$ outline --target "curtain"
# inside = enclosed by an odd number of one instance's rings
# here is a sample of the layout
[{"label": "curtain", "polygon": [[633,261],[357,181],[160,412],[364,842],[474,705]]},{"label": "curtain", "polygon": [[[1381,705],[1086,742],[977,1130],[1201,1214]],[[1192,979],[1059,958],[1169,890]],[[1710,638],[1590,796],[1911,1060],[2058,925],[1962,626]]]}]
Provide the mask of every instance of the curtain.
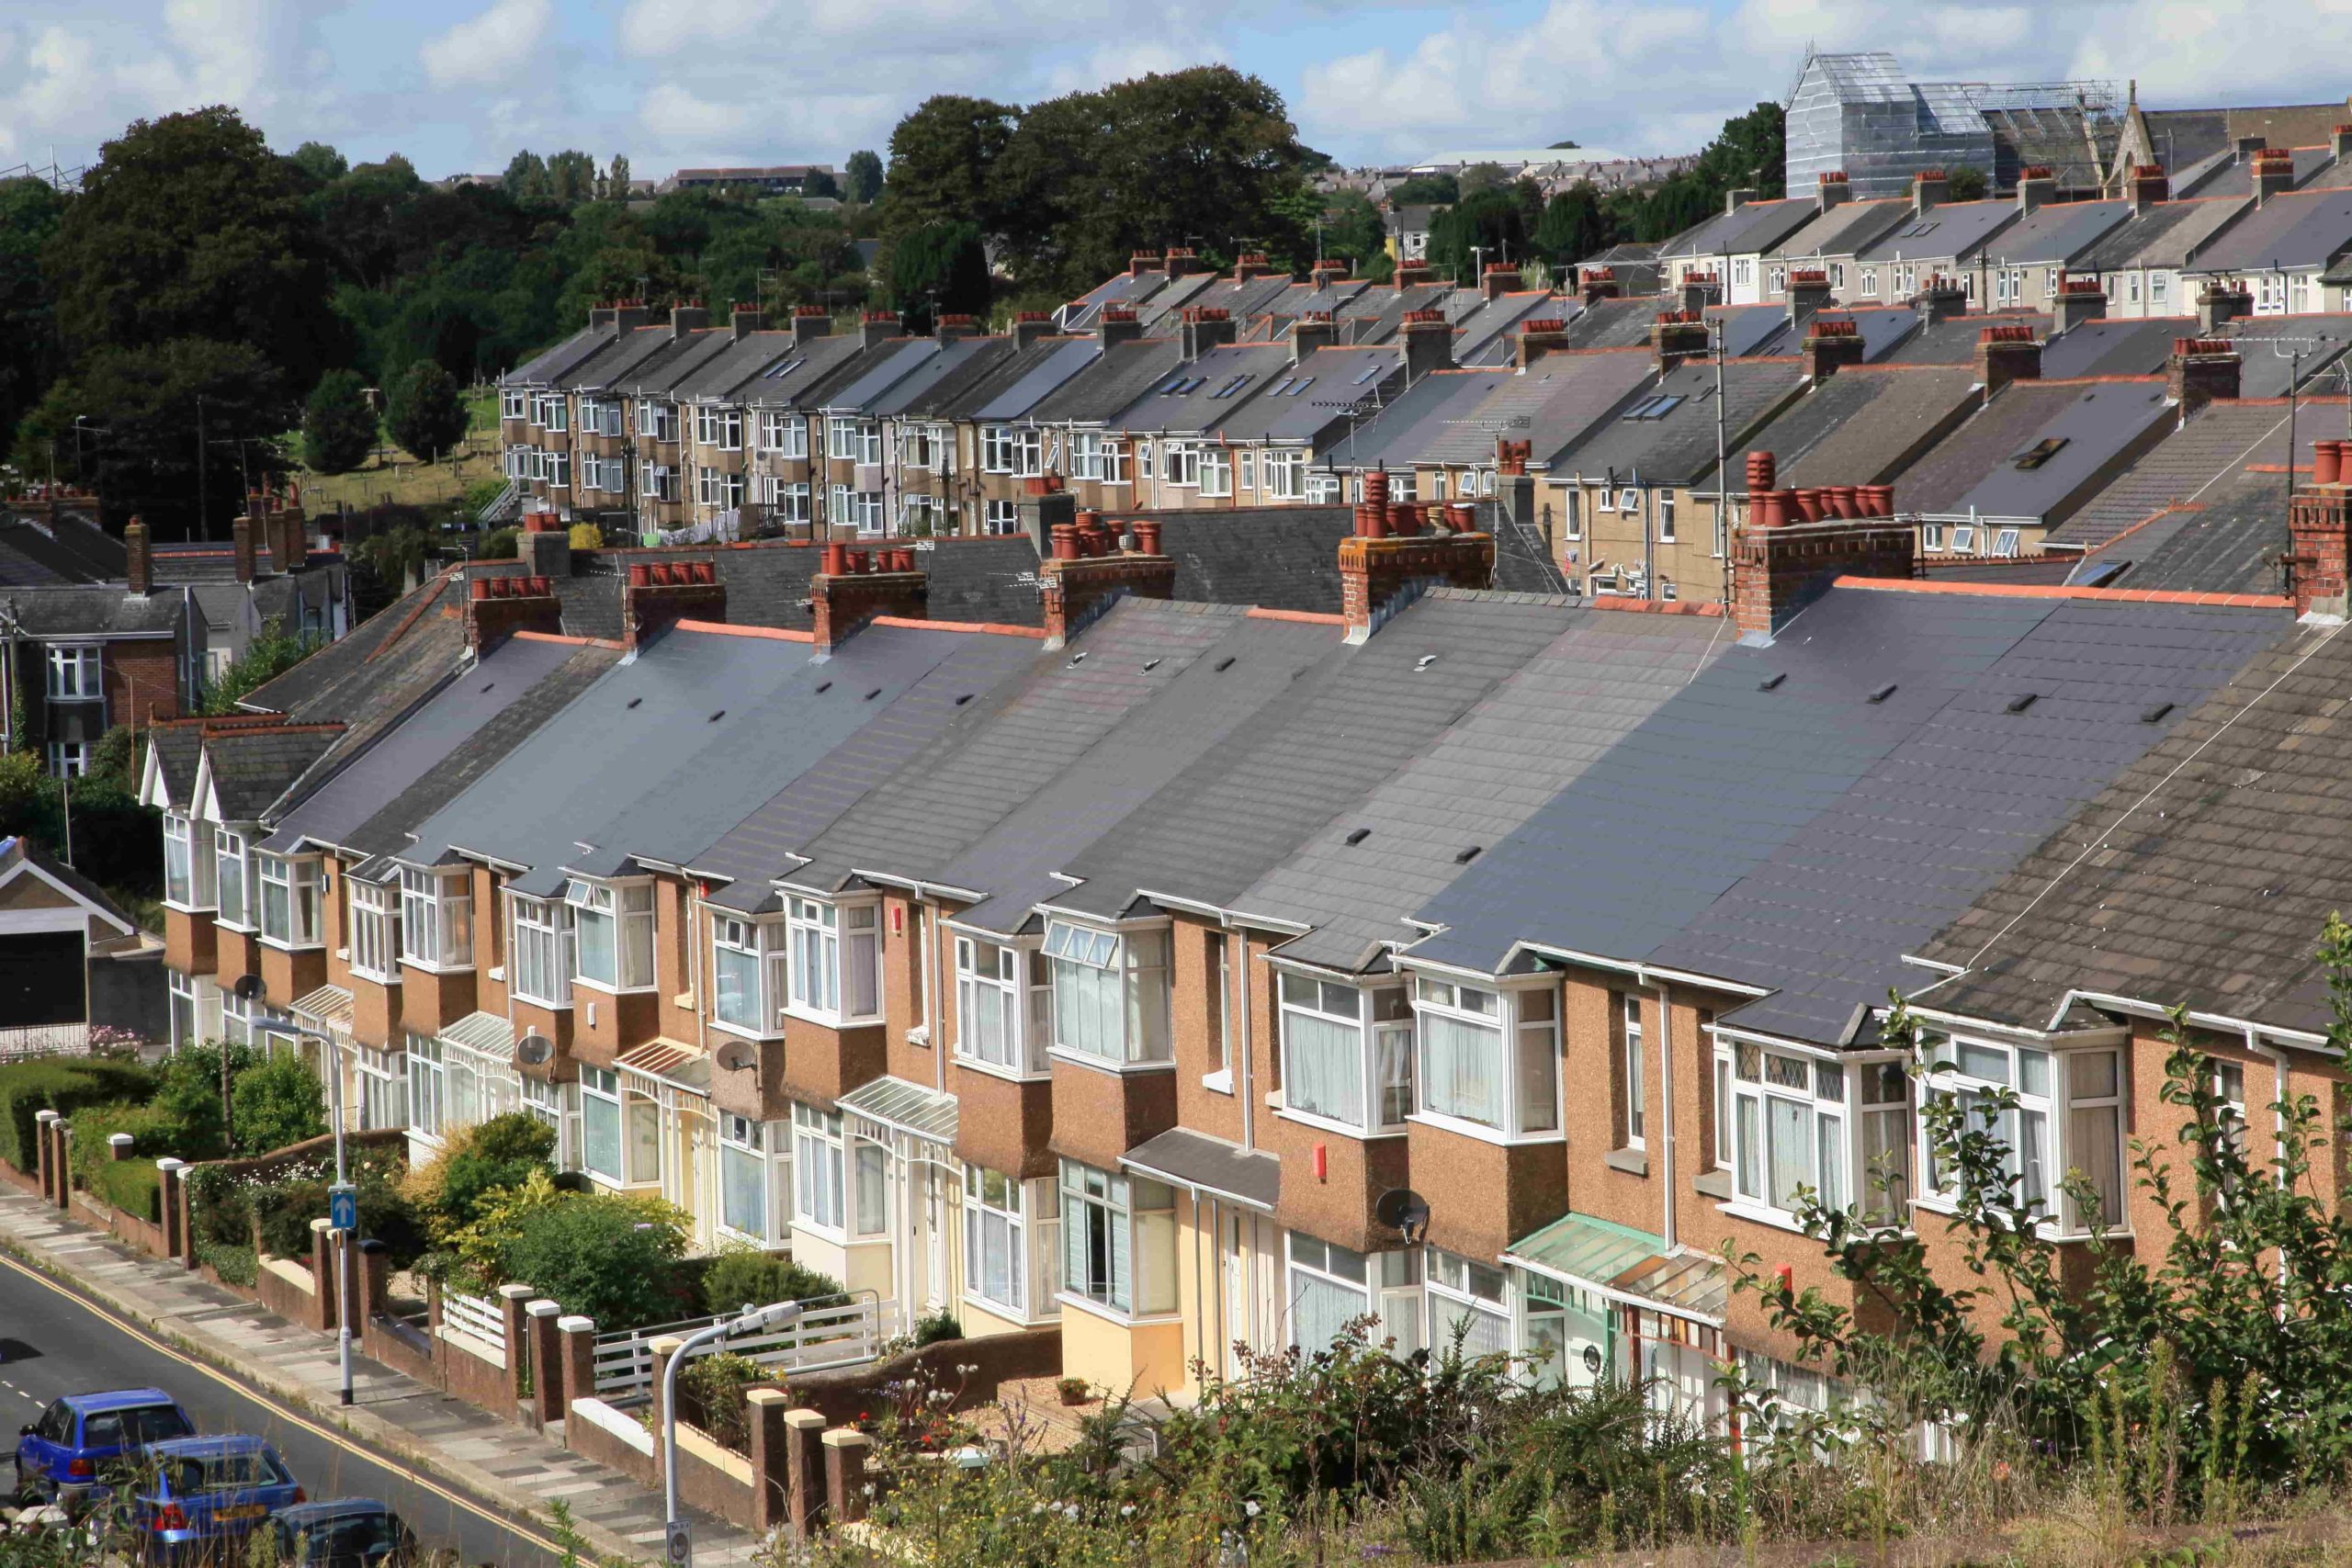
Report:
[{"label": "curtain", "polygon": [[1808,1108],[1792,1101],[1767,1096],[1770,1131],[1770,1200],[1776,1208],[1794,1209],[1796,1188],[1813,1180]]},{"label": "curtain", "polygon": [[760,1028],[763,1024],[758,995],[758,957],[753,953],[725,947],[716,949],[716,974],[718,985],[717,1016],[720,1021],[745,1028]]},{"label": "curtain", "polygon": [[[2116,1224],[2120,1218],[2123,1186],[2120,1152],[2120,1106],[2083,1106],[2071,1111],[2068,1129],[2071,1163],[2099,1194],[2101,1213],[2097,1218],[2109,1224]],[[2077,1228],[2087,1228],[2094,1217],[2087,1213],[2076,1213]]]},{"label": "curtain", "polygon": [[1368,1293],[1295,1269],[1289,1271],[1293,1345],[1310,1354],[1331,1347],[1347,1323],[1371,1314]]},{"label": "curtain", "polygon": [[1063,959],[1054,960],[1054,1003],[1057,1026],[1057,1042],[1066,1047],[1114,1060],[1124,1059],[1121,977],[1117,973]]},{"label": "curtain", "polygon": [[1363,1064],[1359,1026],[1300,1011],[1285,1010],[1283,1017],[1289,1051],[1288,1075],[1285,1080],[1285,1102],[1291,1109],[1329,1118],[1354,1126],[1363,1126]]},{"label": "curtain", "polygon": [[609,987],[616,985],[614,919],[611,915],[583,908],[575,909],[574,921],[577,935],[579,976]]},{"label": "curtain", "polygon": [[613,1180],[622,1180],[620,1109],[616,1101],[591,1095],[582,1095],[583,1160],[586,1169]]},{"label": "curtain", "polygon": [[1501,1041],[1500,1031],[1433,1013],[1423,1014],[1424,1066],[1421,1077],[1424,1102],[1430,1111],[1499,1128],[1503,1123],[1502,1104]]},{"label": "curtain", "polygon": [[720,1150],[720,1168],[722,1190],[722,1222],[730,1229],[764,1239],[766,1233],[765,1212],[765,1162],[760,1156],[743,1148],[722,1145]]}]

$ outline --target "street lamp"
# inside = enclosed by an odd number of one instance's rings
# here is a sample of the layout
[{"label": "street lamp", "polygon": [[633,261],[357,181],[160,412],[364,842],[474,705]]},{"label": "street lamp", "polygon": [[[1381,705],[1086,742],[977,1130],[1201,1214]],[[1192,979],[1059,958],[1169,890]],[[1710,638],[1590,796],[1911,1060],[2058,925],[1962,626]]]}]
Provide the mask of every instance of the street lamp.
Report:
[{"label": "street lamp", "polygon": [[[686,1337],[670,1356],[663,1377],[663,1469],[666,1535],[674,1543],[682,1536],[676,1476],[677,1377],[685,1359],[699,1346],[735,1334],[754,1333],[797,1322],[804,1312],[803,1303],[793,1300],[757,1308],[747,1307],[739,1316],[716,1323]],[[684,1561],[673,1546],[672,1562]]]},{"label": "street lamp", "polygon": [[[327,1076],[334,1095],[333,1124],[336,1170],[334,1190],[350,1191],[345,1156],[344,1096],[339,1049],[332,1034],[294,1022],[254,1018],[249,1020],[249,1029],[322,1042],[328,1055]],[[346,1407],[354,1404],[352,1294],[350,1288],[350,1228],[334,1227],[337,1275],[336,1317],[339,1330],[340,1403]],[[236,980],[232,994],[247,1004],[264,992],[261,976],[249,973]]]}]

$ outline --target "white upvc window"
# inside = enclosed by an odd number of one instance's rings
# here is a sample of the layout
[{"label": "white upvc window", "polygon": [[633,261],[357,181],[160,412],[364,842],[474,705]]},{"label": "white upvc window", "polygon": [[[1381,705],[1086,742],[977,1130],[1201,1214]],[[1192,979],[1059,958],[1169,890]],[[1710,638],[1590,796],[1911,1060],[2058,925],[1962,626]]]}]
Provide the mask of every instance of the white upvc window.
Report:
[{"label": "white upvc window", "polygon": [[1675,493],[1670,490],[1661,489],[1657,492],[1657,537],[1660,543],[1671,543],[1676,541]]},{"label": "white upvc window", "polygon": [[888,1154],[880,1145],[845,1134],[842,1114],[795,1102],[792,1109],[795,1135],[794,1181],[796,1223],[842,1236],[869,1237],[888,1233]]},{"label": "white upvc window", "polygon": [[831,459],[868,464],[879,463],[881,459],[881,434],[878,422],[852,415],[836,414],[827,416],[827,455]]},{"label": "white upvc window", "polygon": [[571,1006],[577,941],[573,908],[566,902],[509,895],[507,899],[511,919],[509,980],[514,997],[558,1010]]},{"label": "white upvc window", "polygon": [[1012,427],[998,424],[984,425],[981,434],[982,470],[987,473],[1008,474],[1012,472],[1014,447]]},{"label": "white upvc window", "polygon": [[1832,1061],[1734,1039],[1718,1039],[1715,1055],[1718,1092],[1718,1155],[1730,1168],[1736,1200],[1795,1223],[1801,1188],[1830,1208],[1854,1207],[1873,1223],[1900,1224],[1906,1217],[1910,1190],[1910,1087],[1905,1064],[1893,1060]]},{"label": "white upvc window", "polygon": [[775,476],[763,476],[756,481],[755,495],[760,503],[772,509],[773,520],[778,522],[806,524],[811,521],[811,487],[808,480],[787,481]]},{"label": "white upvc window", "polygon": [[1922,548],[1927,552],[1939,553],[1945,550],[1946,545],[1944,525],[1939,523],[1922,523],[1921,527]]},{"label": "white upvc window", "polygon": [[1282,448],[1268,450],[1261,457],[1262,489],[1268,500],[1295,502],[1306,500],[1306,471],[1308,454],[1303,449]]},{"label": "white upvc window", "polygon": [[501,416],[503,420],[515,420],[527,419],[529,412],[529,394],[525,390],[517,389],[502,389],[501,398]]},{"label": "white upvc window", "polygon": [[427,970],[465,970],[473,964],[472,904],[469,874],[462,871],[444,874],[431,870],[405,868],[401,872],[402,960]]},{"label": "white upvc window", "polygon": [[1619,1014],[1620,1084],[1623,1110],[1622,1147],[1637,1150],[1645,1147],[1646,1122],[1646,1064],[1643,1019],[1644,999],[1640,992],[1631,991],[1615,994]]},{"label": "white upvc window", "polygon": [[577,1111],[566,1111],[567,1086],[526,1076],[520,1078],[520,1109],[557,1134],[555,1162],[560,1169],[577,1169]]},{"label": "white upvc window", "polygon": [[1105,460],[1114,447],[1114,440],[1098,430],[1072,430],[1069,438],[1069,475],[1074,479],[1102,481],[1106,479]]},{"label": "white upvc window", "polygon": [[[1968,1114],[1966,1132],[1984,1130],[1977,1108],[1997,1089],[2013,1090],[2017,1105],[1997,1113],[1991,1131],[2007,1148],[2006,1164],[2022,1201],[2041,1205],[2050,1224],[2064,1234],[2086,1234],[2095,1222],[2111,1225],[2121,1222],[2126,1176],[2123,1149],[2123,1071],[2120,1053],[2110,1048],[2085,1048],[2060,1054],[2019,1044],[1955,1036],[1938,1050],[1921,1106],[1919,1150],[1922,1195],[1948,1193],[1952,1178],[1939,1169],[1931,1142],[1925,1134],[1925,1107],[1951,1096]],[[2061,1191],[2066,1177],[2078,1171],[2101,1199],[2098,1215],[2086,1213]]]},{"label": "white upvc window", "polygon": [[904,427],[900,433],[899,461],[903,468],[929,472],[941,470],[952,447],[947,427],[930,423],[912,423]]},{"label": "white upvc window", "polygon": [[346,873],[345,885],[349,897],[348,961],[354,974],[381,984],[399,984],[399,931],[398,891],[390,886],[352,880]]},{"label": "white upvc window", "polygon": [[261,898],[261,941],[272,946],[298,949],[320,946],[322,941],[321,916],[321,861],[317,856],[290,856],[264,852],[257,854]]},{"label": "white upvc window", "polygon": [[678,437],[678,412],[675,403],[651,400],[640,400],[637,405],[637,434],[639,437],[665,443],[674,443]]},{"label": "white upvc window", "polygon": [[982,532],[990,536],[1009,536],[1019,531],[1019,521],[1016,502],[1010,501],[990,501],[983,502]]},{"label": "white upvc window", "polygon": [[880,940],[877,904],[838,905],[795,896],[787,901],[787,923],[790,949],[790,1004],[793,1010],[828,1022],[871,1018],[878,1014]]},{"label": "white upvc window", "polygon": [[779,1136],[771,1133],[771,1125],[723,1111],[718,1117],[718,1153],[721,1228],[763,1247],[786,1242],[783,1198],[788,1169]]},{"label": "white upvc window", "polygon": [[379,1050],[361,1045],[355,1050],[357,1126],[364,1131],[405,1129],[410,1125],[408,1077],[404,1053],[395,1050]]},{"label": "white upvc window", "polygon": [[409,1131],[437,1139],[444,1132],[447,1078],[442,1043],[436,1038],[409,1031],[404,1056],[407,1069]]},{"label": "white upvc window", "polygon": [[580,1066],[579,1089],[582,1109],[582,1167],[589,1175],[616,1186],[628,1181],[622,1096],[616,1072],[583,1064]]},{"label": "white upvc window", "polygon": [[1238,457],[1238,487],[1241,491],[1255,492],[1259,490],[1257,453],[1254,448],[1244,447],[1239,450]]},{"label": "white upvc window", "polygon": [[1767,279],[1767,288],[1769,293],[1779,294],[1785,292],[1788,268],[1783,265],[1773,265],[1768,269]]},{"label": "white upvc window", "polygon": [[570,480],[571,457],[567,452],[549,451],[541,453],[543,478],[551,488],[568,488]]},{"label": "white upvc window", "polygon": [[1047,1071],[1046,1050],[1051,1039],[1052,979],[1050,963],[1041,952],[994,943],[976,937],[959,936],[955,942],[957,986],[957,1054],[963,1058],[1015,1073],[1041,1075]]},{"label": "white upvc window", "polygon": [[967,1297],[990,1310],[1024,1321],[1058,1315],[1060,1250],[1057,1188],[1048,1179],[1024,1180],[967,1163],[964,1168],[964,1291]]},{"label": "white upvc window", "polygon": [[101,646],[95,644],[66,645],[53,644],[48,647],[48,695],[51,701],[83,701],[102,699],[103,694]]},{"label": "white upvc window", "polygon": [[217,868],[212,826],[175,812],[164,816],[165,901],[168,906],[193,912],[214,908]]},{"label": "white upvc window", "polygon": [[786,990],[786,928],[781,921],[760,921],[712,912],[715,989],[714,1021],[724,1027],[756,1035],[772,1036],[781,1032]]},{"label": "white upvc window", "polygon": [[1283,971],[1278,978],[1283,1064],[1283,1108],[1288,1111],[1326,1120],[1360,1133],[1401,1127],[1413,1109],[1413,1025],[1411,1010],[1401,986],[1367,989]]},{"label": "white upvc window", "polygon": [[1199,449],[1198,468],[1199,493],[1204,497],[1230,497],[1233,493],[1234,474],[1231,452],[1220,445],[1204,443]]},{"label": "white upvc window", "polygon": [[1155,476],[1155,447],[1150,442],[1138,439],[1134,447],[1136,474],[1139,479],[1151,480]]},{"label": "white upvc window", "polygon": [[1124,1315],[1166,1314],[1178,1310],[1174,1190],[1156,1180],[1101,1169],[1065,1158],[1060,1163],[1060,1195],[1063,1226],[1063,1296]]},{"label": "white upvc window", "polygon": [[743,415],[741,408],[698,405],[695,410],[696,439],[699,445],[725,451],[741,451],[743,445]]},{"label": "white upvc window", "polygon": [[[2165,306],[2168,301],[2170,274],[2161,271],[2153,271],[2148,276],[2148,290],[2151,313],[2163,313],[2155,308]],[[2137,289],[2136,275],[2134,280],[2134,294]]]},{"label": "white upvc window", "polygon": [[588,433],[606,437],[618,438],[624,435],[626,428],[624,410],[617,399],[606,399],[595,404],[596,416],[594,423],[588,427]]},{"label": "white upvc window", "polygon": [[709,508],[738,508],[742,504],[746,491],[746,478],[742,473],[700,465],[696,469],[696,501],[699,505]]},{"label": "white upvc window", "polygon": [[1331,1348],[1348,1324],[1369,1317],[1377,1319],[1368,1337],[1374,1345],[1393,1340],[1393,1353],[1404,1359],[1421,1348],[1420,1253],[1411,1249],[1365,1255],[1298,1230],[1287,1234],[1285,1297],[1291,1345],[1309,1355]]},{"label": "white upvc window", "polygon": [[574,978],[606,991],[642,990],[655,985],[653,888],[650,882],[605,883],[572,877],[567,886],[566,901],[572,912],[577,964]]},{"label": "white upvc window", "polygon": [[1419,976],[1414,983],[1418,1033],[1418,1090],[1420,1112],[1510,1135],[1552,1135],[1559,1131],[1557,994],[1552,987],[1502,990]]},{"label": "white upvc window", "polygon": [[673,466],[639,462],[640,493],[650,500],[673,502],[681,499],[679,470]]},{"label": "white upvc window", "polygon": [[1055,1037],[1057,1047],[1096,1059],[1119,1064],[1158,1064],[1170,1060],[1169,964],[1170,932],[1165,928],[1113,933],[1055,919],[1047,924],[1043,951],[1052,964]]},{"label": "white upvc window", "polygon": [[1580,485],[1571,484],[1562,488],[1562,536],[1568,541],[1577,541],[1583,537],[1582,503],[1583,491]]},{"label": "white upvc window", "polygon": [[1865,297],[1875,298],[1878,292],[1878,275],[1876,266],[1866,265],[1860,268],[1860,293]]},{"label": "white upvc window", "polygon": [[763,410],[760,416],[759,443],[762,451],[781,458],[797,460],[808,457],[807,423],[801,415],[791,410]]},{"label": "white upvc window", "polygon": [[1458,1333],[1464,1358],[1508,1352],[1512,1348],[1511,1314],[1507,1275],[1504,1269],[1430,1246],[1426,1250],[1430,1342],[1440,1352],[1450,1348]]},{"label": "white upvc window", "polygon": [[247,906],[247,889],[253,880],[248,874],[250,857],[244,835],[222,828],[216,834],[218,925],[248,931],[254,928],[253,916]]},{"label": "white upvc window", "polygon": [[1201,468],[1200,449],[1194,443],[1170,440],[1163,443],[1164,454],[1163,479],[1170,487],[1193,487],[1199,483]]}]

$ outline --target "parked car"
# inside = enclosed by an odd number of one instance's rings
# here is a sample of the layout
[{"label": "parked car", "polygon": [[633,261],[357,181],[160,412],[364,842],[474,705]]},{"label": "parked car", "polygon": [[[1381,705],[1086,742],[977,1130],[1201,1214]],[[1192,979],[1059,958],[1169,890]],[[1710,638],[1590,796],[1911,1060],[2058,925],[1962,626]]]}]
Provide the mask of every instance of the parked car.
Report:
[{"label": "parked car", "polygon": [[383,1503],[370,1499],[346,1498],[306,1503],[285,1508],[273,1516],[279,1562],[286,1568],[415,1568],[424,1559],[416,1539],[401,1517]]},{"label": "parked car", "polygon": [[15,1456],[19,1497],[75,1511],[110,1494],[107,1477],[136,1458],[140,1450],[153,1442],[193,1435],[194,1422],[168,1393],[155,1387],[67,1395],[51,1403],[36,1421],[21,1428]]},{"label": "parked car", "polygon": [[178,1438],[152,1444],[146,1450],[146,1466],[131,1503],[131,1524],[140,1541],[142,1560],[150,1564],[204,1564],[243,1562],[244,1538],[266,1526],[270,1515],[307,1500],[305,1493],[272,1446],[257,1437],[235,1435]]}]

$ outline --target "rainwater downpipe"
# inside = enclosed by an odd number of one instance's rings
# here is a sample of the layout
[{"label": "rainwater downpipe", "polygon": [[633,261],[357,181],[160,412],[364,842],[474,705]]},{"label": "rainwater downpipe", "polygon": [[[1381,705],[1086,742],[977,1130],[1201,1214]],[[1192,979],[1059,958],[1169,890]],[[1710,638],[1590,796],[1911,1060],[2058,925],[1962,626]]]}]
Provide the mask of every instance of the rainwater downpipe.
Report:
[{"label": "rainwater downpipe", "polygon": [[[1254,1094],[1253,1055],[1251,1039],[1250,959],[1246,930],[1233,930],[1233,937],[1238,941],[1240,962],[1232,967],[1238,992],[1239,1048],[1235,1065],[1239,1092],[1244,1149],[1254,1151]],[[1228,1005],[1238,998],[1228,998]]]},{"label": "rainwater downpipe", "polygon": [[1660,1047],[1659,1108],[1660,1111],[1659,1166],[1662,1215],[1660,1235],[1669,1257],[1679,1248],[1676,1212],[1676,1144],[1673,1053],[1670,998],[1665,982],[1653,979],[1646,968],[1636,965],[1637,979],[1655,992],[1658,1008],[1657,1036]]},{"label": "rainwater downpipe", "polygon": [[[2287,1183],[2283,1149],[2286,1113],[2284,1109],[2289,1089],[2289,1070],[2287,1055],[2283,1048],[2267,1045],[2261,1042],[2256,1027],[2250,1023],[2244,1027],[2245,1042],[2249,1051],[2270,1059],[2274,1068],[2273,1120],[2274,1127],[2274,1181],[2283,1189]],[[2289,1282],[2289,1261],[2283,1247],[2278,1258],[2278,1280],[2283,1292]]]}]

